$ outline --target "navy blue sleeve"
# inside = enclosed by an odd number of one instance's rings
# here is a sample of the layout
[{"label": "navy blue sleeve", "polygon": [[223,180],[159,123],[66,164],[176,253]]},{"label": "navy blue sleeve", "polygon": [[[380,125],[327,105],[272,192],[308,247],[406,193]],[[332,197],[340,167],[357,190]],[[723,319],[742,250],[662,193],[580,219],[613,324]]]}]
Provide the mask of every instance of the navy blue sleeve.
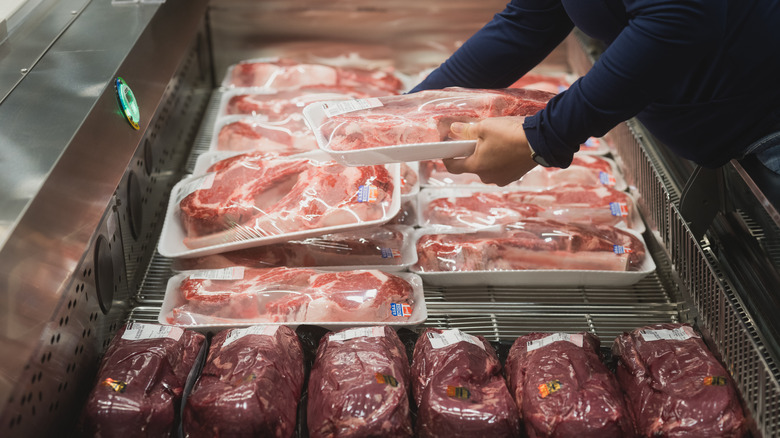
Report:
[{"label": "navy blue sleeve", "polygon": [[512,0],[501,13],[496,14],[492,20],[470,38],[447,60],[410,92],[414,92],[429,89],[438,89],[450,86],[459,86],[471,88],[500,88],[508,86],[540,62],[566,37],[574,26],[562,6],[560,0]]},{"label": "navy blue sleeve", "polygon": [[727,0],[624,0],[628,17],[628,24],[601,56],[590,71],[569,88],[552,99],[544,110],[525,119],[524,128],[531,147],[555,167],[567,167],[581,144],[591,136],[600,136],[619,123],[636,115],[652,102],[656,106],[669,102],[679,103],[680,96],[684,97],[686,92],[680,83],[680,72],[689,72],[700,67],[705,58],[712,55],[725,34],[727,5]]}]

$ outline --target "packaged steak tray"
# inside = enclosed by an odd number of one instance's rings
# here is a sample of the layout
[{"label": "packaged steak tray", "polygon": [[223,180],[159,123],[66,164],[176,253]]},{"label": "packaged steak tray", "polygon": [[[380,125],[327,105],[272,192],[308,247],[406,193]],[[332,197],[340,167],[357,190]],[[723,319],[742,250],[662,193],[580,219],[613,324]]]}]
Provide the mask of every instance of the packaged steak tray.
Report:
[{"label": "packaged steak tray", "polygon": [[617,360],[617,377],[624,392],[639,436],[646,437],[662,436],[667,437],[745,437],[747,427],[741,404],[732,379],[727,371],[707,348],[700,335],[688,324],[655,324],[624,333],[617,338],[613,345],[613,353]]},{"label": "packaged steak tray", "polygon": [[190,375],[195,370],[201,350],[205,350],[205,336],[199,333],[172,326],[138,323],[128,323],[119,330],[109,345],[100,365],[96,384],[89,394],[81,420],[81,428],[84,436],[103,437],[135,436],[140,437],[167,437],[176,434],[182,397],[188,380],[195,377]]},{"label": "packaged steak tray", "polygon": [[184,437],[244,436],[267,437],[292,437],[295,431],[298,405],[302,393],[304,380],[304,363],[301,343],[295,332],[290,327],[274,325],[258,325],[245,328],[223,330],[214,336],[207,360],[199,378],[186,402],[183,417]]},{"label": "packaged steak tray", "polygon": [[563,333],[531,333],[516,340],[511,348],[505,364],[508,386],[516,402],[528,437],[580,437],[617,438],[633,436],[633,429],[623,397],[615,377],[602,361],[599,352],[599,339],[588,333],[573,334]]},{"label": "packaged steak tray", "polygon": [[420,437],[520,437],[520,427],[516,405],[507,388],[502,372],[502,367],[494,349],[487,340],[480,336],[475,336],[456,330],[443,330],[428,327],[420,336],[415,345],[412,366],[412,381],[414,397],[417,407],[416,433]]},{"label": "packaged steak tray", "polygon": [[409,363],[405,348],[397,333],[388,326],[373,326],[343,330],[327,334],[320,340],[315,360],[309,377],[307,415],[308,434],[311,438],[330,437],[411,437],[413,433],[409,407]]}]

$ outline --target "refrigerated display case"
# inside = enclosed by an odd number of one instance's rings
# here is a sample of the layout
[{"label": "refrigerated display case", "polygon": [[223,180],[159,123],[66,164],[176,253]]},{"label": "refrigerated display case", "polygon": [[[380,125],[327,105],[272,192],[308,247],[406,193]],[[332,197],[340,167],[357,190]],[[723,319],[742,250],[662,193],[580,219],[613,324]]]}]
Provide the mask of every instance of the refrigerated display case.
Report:
[{"label": "refrigerated display case", "polygon": [[[437,65],[504,6],[504,2],[401,1],[347,0],[333,2],[218,0],[175,1],[43,0],[21,7],[0,46],[0,343],[4,354],[0,362],[0,433],[4,436],[48,436],[56,431],[73,430],[107,344],[124,322],[157,322],[173,262],[156,251],[172,186],[194,169],[196,158],[208,150],[224,89],[220,85],[227,69],[240,60],[284,56],[394,68],[412,84]],[[562,286],[552,281],[544,286],[425,286],[428,319],[420,327],[456,328],[503,343],[533,331],[589,332],[600,337],[605,353],[618,334],[650,323],[689,322],[699,330],[733,376],[758,436],[780,436],[780,337],[779,258],[780,218],[765,185],[737,160],[710,174],[672,155],[634,119],[615,127],[605,138],[647,227],[643,235],[657,269],[632,286]],[[575,30],[543,63],[541,68],[583,75],[598,57],[602,47]],[[137,103],[137,112],[124,113],[122,105]],[[696,193],[697,184],[719,188]]]}]

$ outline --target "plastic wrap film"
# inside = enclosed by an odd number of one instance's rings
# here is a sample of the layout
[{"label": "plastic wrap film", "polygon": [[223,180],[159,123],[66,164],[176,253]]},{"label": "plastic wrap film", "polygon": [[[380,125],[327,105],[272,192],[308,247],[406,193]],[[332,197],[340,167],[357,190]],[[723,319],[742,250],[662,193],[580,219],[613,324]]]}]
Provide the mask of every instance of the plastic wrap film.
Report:
[{"label": "plastic wrap film", "polygon": [[473,231],[437,233],[432,229],[423,229],[417,243],[418,261],[411,270],[422,272],[448,272],[514,270],[585,270],[608,271],[633,271],[640,270],[647,255],[644,244],[640,237],[621,229],[609,226],[568,224],[550,220],[528,219],[522,222]]},{"label": "plastic wrap film", "polygon": [[617,377],[626,396],[638,435],[645,437],[657,436],[672,437],[746,437],[746,422],[739,398],[730,375],[709,350],[699,335],[687,324],[657,324],[637,329],[619,336],[612,345],[613,354],[617,359]]},{"label": "plastic wrap film", "polygon": [[310,438],[333,437],[411,437],[413,432],[409,406],[410,385],[410,370],[408,358],[403,344],[395,331],[388,326],[374,326],[355,329],[349,329],[327,334],[321,339],[310,375],[308,389],[307,421]]},{"label": "plastic wrap film", "polygon": [[183,415],[183,431],[186,438],[225,436],[263,436],[284,438],[292,437],[296,429],[296,416],[304,382],[304,363],[302,346],[296,333],[287,326],[261,326],[220,331],[213,337],[207,361],[197,382],[187,400]]},{"label": "plastic wrap film", "polygon": [[[265,158],[262,153],[238,155],[219,161],[211,166],[206,174],[180,182],[174,189],[175,195],[167,222],[175,220],[169,216],[178,216],[180,223],[171,226],[180,226],[185,235],[183,245],[192,249],[213,247],[235,242],[260,240],[264,243],[273,243],[268,238],[287,240],[297,232],[308,231],[315,235],[338,230],[346,226],[374,225],[386,222],[397,214],[400,203],[400,185],[397,165],[381,166],[348,167],[318,158]],[[168,240],[164,228],[162,239],[164,245]]]},{"label": "plastic wrap film", "polygon": [[347,101],[340,105],[338,101],[321,108],[324,114],[309,119],[311,126],[325,143],[319,143],[324,150],[349,151],[401,145],[437,143],[449,140],[450,125],[454,122],[473,122],[492,117],[533,115],[544,107],[553,94],[537,90],[517,89],[471,89],[452,87],[441,90],[428,90],[405,95]]},{"label": "plastic wrap film", "polygon": [[237,267],[210,271],[191,271],[172,277],[160,317],[168,323],[192,327],[230,324],[273,323],[349,322],[410,324],[415,308],[421,304],[421,281],[414,274],[402,273],[396,274],[375,270],[322,271],[304,268],[263,268],[259,269]]},{"label": "plastic wrap film", "polygon": [[185,386],[205,341],[205,335],[176,327],[139,323],[130,323],[120,328],[110,343],[101,363],[96,383],[89,395],[81,422],[84,436],[103,437],[119,437],[131,432],[134,436],[155,437],[175,436]]},{"label": "plastic wrap film", "polygon": [[312,132],[301,118],[292,116],[276,122],[270,122],[250,116],[228,116],[217,120],[216,133],[212,140],[210,149],[216,151],[225,151],[244,152],[259,151],[272,153],[282,156],[288,156],[307,152],[318,149],[318,145]]},{"label": "plastic wrap film", "polygon": [[[623,191],[626,187],[626,183],[618,171],[615,163],[608,159],[592,155],[577,153],[574,157],[571,165],[565,169],[537,166],[520,178],[505,187],[513,188],[532,189],[536,190],[553,188],[563,185],[576,184],[588,186],[593,185],[603,185]],[[441,160],[428,160],[420,163],[420,171],[421,185],[437,187],[466,186],[485,186],[476,174],[467,173],[459,174],[449,173]],[[496,187],[491,184],[487,186]]]},{"label": "plastic wrap film", "polygon": [[473,336],[456,330],[444,330],[429,328],[422,332],[415,345],[412,366],[412,380],[414,399],[418,406],[416,425],[417,435],[421,437],[471,437],[482,436],[505,437],[520,437],[520,426],[516,405],[507,388],[502,371],[502,367],[494,349],[486,339],[480,336]]},{"label": "plastic wrap film", "polygon": [[234,251],[200,257],[174,259],[173,268],[178,271],[220,269],[238,266],[253,268],[264,268],[285,266],[292,267],[329,267],[378,266],[401,269],[416,260],[412,239],[412,227],[397,225],[385,225],[341,233],[337,233]]},{"label": "plastic wrap film", "polygon": [[528,437],[569,437],[620,438],[633,436],[633,426],[621,392],[615,377],[602,361],[599,351],[599,339],[589,333],[532,333],[515,340],[505,363],[507,380],[511,392],[520,410]]},{"label": "plastic wrap film", "polygon": [[556,188],[536,191],[522,190],[480,191],[464,189],[428,189],[419,196],[421,217],[419,224],[423,226],[443,225],[456,227],[479,228],[503,224],[509,224],[529,218],[549,219],[567,223],[578,223],[588,225],[604,225],[615,226],[643,231],[644,227],[637,213],[633,200],[629,194],[604,186],[563,185]]},{"label": "plastic wrap film", "polygon": [[560,71],[558,72],[549,72],[543,73],[529,72],[513,83],[509,88],[523,88],[541,90],[556,94],[569,88],[576,78],[572,75],[565,72]]}]

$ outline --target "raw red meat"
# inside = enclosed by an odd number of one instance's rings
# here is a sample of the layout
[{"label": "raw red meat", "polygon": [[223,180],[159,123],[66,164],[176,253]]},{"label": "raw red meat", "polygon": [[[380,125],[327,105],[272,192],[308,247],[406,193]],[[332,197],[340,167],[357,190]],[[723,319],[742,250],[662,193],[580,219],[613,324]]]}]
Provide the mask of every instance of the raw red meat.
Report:
[{"label": "raw red meat", "polygon": [[456,122],[471,122],[492,117],[533,115],[544,107],[552,94],[536,90],[514,89],[504,89],[494,90],[451,87],[440,90],[428,90],[406,95],[377,98],[380,106],[338,114],[326,119],[319,128],[322,134],[328,141],[328,148],[335,151],[357,150],[377,147],[446,141],[448,139],[451,123]]},{"label": "raw red meat", "polygon": [[656,324],[621,334],[613,343],[613,353],[618,359],[617,376],[628,402],[638,434],[643,437],[741,437],[746,435],[746,421],[737,392],[728,371],[724,368],[709,350],[699,335],[687,324]]},{"label": "raw red meat", "polygon": [[222,151],[253,151],[276,152],[282,155],[291,155],[319,149],[313,133],[300,118],[289,118],[283,121],[275,123],[268,123],[259,121],[253,118],[247,118],[228,122],[220,126],[215,149]]},{"label": "raw red meat", "polygon": [[208,171],[216,173],[210,187],[198,189],[184,197],[180,203],[182,223],[187,233],[185,244],[191,248],[200,248],[234,241],[285,234],[298,231],[380,220],[393,214],[389,212],[394,189],[393,179],[385,166],[346,167],[331,161],[322,162],[311,159],[264,159],[261,154],[248,153],[236,156],[217,162]]},{"label": "raw red meat", "polygon": [[293,241],[256,247],[196,258],[181,258],[173,260],[173,267],[177,270],[189,270],[220,269],[235,266],[242,266],[256,268],[284,266],[297,267],[350,266],[380,265],[395,266],[404,262],[405,247],[410,244],[406,238],[410,231],[410,227],[396,226],[383,226],[342,233],[337,233]]},{"label": "raw red meat", "polygon": [[310,375],[308,389],[307,421],[310,438],[331,437],[347,438],[352,437],[411,437],[413,433],[409,409],[409,363],[404,346],[394,330],[386,326],[344,330],[326,335],[321,339]]},{"label": "raw red meat", "polygon": [[261,93],[244,93],[233,95],[229,98],[225,108],[225,114],[250,114],[264,117],[270,121],[282,120],[294,114],[300,115],[305,106],[313,102],[364,98],[384,96],[396,93],[369,87],[306,87],[299,89]]},{"label": "raw red meat", "polygon": [[599,339],[589,333],[569,334],[531,333],[516,340],[511,348],[505,364],[508,386],[516,402],[529,437],[565,438],[569,437],[618,438],[633,436],[633,427],[621,392],[616,379],[601,360]]},{"label": "raw red meat", "polygon": [[119,329],[109,345],[101,362],[96,385],[90,393],[84,411],[83,422],[84,436],[121,436],[135,432],[150,437],[161,437],[174,436],[174,428],[186,382],[206,339],[202,334],[176,327],[137,323],[129,323]]},{"label": "raw red meat", "polygon": [[500,231],[486,230],[463,233],[423,234],[417,243],[418,262],[415,267],[418,272],[514,270],[585,270],[630,271],[639,270],[645,257],[644,245],[636,236],[611,226],[590,226],[575,224],[565,224],[549,220],[529,219],[519,223],[502,226]]},{"label": "raw red meat", "polygon": [[343,87],[370,87],[386,91],[390,94],[396,94],[403,89],[403,83],[394,75],[385,71],[365,69],[350,67],[339,67],[320,64],[301,63],[291,59],[280,59],[272,62],[241,62],[232,67],[228,81],[228,85],[238,87],[264,87],[279,90],[286,90],[320,86]]},{"label": "raw red meat", "polygon": [[406,163],[401,163],[401,194],[406,195],[410,194],[415,188],[416,185],[418,185],[418,176],[415,170]]},{"label": "raw red meat", "polygon": [[229,329],[217,333],[212,340],[207,361],[197,382],[187,400],[183,416],[183,434],[188,438],[227,436],[292,437],[296,429],[297,410],[304,383],[304,363],[301,343],[294,331],[287,326],[255,326],[242,329]]},{"label": "raw red meat", "polygon": [[519,436],[520,426],[516,406],[507,388],[502,372],[502,368],[495,351],[488,341],[481,337],[468,335],[457,330],[444,330],[429,328],[422,332],[415,345],[412,366],[412,380],[414,399],[418,406],[416,430],[419,437],[510,437]]},{"label": "raw red meat", "polygon": [[184,303],[174,308],[168,318],[171,323],[186,325],[233,322],[332,322],[347,321],[366,322],[403,321],[410,315],[414,305],[414,288],[408,281],[396,275],[376,270],[358,270],[331,272],[300,268],[288,268],[280,267],[261,269],[244,268],[234,279],[203,279],[209,276],[202,273],[191,273],[180,283],[179,290]]},{"label": "raw red meat", "polygon": [[600,225],[622,225],[630,228],[634,225],[632,221],[633,202],[627,193],[604,186],[565,185],[540,191],[522,190],[511,190],[483,192],[473,191],[465,191],[450,196],[431,199],[424,207],[422,226],[437,225],[480,227],[511,223],[533,217],[585,224]]},{"label": "raw red meat", "polygon": [[[527,173],[520,179],[511,183],[507,187],[513,188],[542,189],[571,184],[588,185],[606,185],[611,187],[616,186],[619,177],[614,174],[610,162],[605,159],[590,155],[575,155],[571,165],[565,169],[537,166]],[[476,174],[469,173],[457,174],[450,174],[441,160],[428,160],[420,163],[420,175],[422,184],[432,186],[484,185]]]}]

